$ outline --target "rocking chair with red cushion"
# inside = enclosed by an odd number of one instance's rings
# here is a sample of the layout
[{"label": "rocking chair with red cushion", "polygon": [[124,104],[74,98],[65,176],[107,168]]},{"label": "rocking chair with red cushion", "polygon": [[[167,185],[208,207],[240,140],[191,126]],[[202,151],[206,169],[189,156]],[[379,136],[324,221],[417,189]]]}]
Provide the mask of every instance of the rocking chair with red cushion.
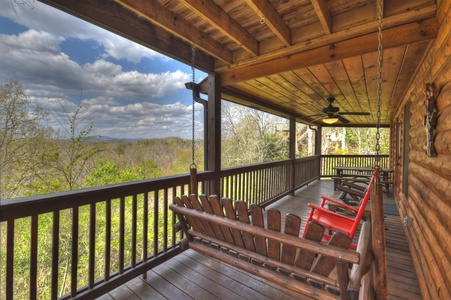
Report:
[{"label": "rocking chair with red cushion", "polygon": [[[308,204],[311,209],[304,230],[302,238],[304,238],[310,222],[315,222],[325,227],[331,233],[339,231],[342,232],[352,239],[353,238],[361,220],[370,197],[370,185],[374,182],[376,177],[380,175],[377,168],[370,181],[370,184],[366,190],[363,198],[358,208],[348,205],[339,200],[334,199],[323,195],[320,196],[322,200],[320,206],[310,203]],[[356,214],[354,218],[339,214],[324,207],[327,202],[331,202],[335,205],[342,208],[347,211],[351,211]],[[329,240],[332,235],[325,233],[323,237],[325,240]],[[356,245],[352,243],[351,248],[355,249]]]}]

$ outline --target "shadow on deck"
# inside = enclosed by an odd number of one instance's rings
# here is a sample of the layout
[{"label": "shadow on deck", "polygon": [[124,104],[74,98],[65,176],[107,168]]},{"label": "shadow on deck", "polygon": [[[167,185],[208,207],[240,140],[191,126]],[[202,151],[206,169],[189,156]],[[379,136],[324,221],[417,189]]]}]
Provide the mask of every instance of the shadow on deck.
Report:
[{"label": "shadow on deck", "polygon": [[[119,300],[126,299],[224,299],[311,299],[307,297],[283,288],[275,284],[190,250],[189,250],[149,271],[146,279],[138,277],[98,299],[104,300],[111,299]],[[402,221],[399,216],[385,213],[389,299],[422,299],[417,278],[403,228]],[[284,217],[288,212],[300,216],[305,223],[309,212],[308,202],[320,204],[319,194],[337,197],[340,192],[333,190],[333,181],[323,180],[313,183],[297,191],[294,196],[288,196],[269,206],[279,209]],[[395,204],[395,199],[384,194],[384,204]]]}]

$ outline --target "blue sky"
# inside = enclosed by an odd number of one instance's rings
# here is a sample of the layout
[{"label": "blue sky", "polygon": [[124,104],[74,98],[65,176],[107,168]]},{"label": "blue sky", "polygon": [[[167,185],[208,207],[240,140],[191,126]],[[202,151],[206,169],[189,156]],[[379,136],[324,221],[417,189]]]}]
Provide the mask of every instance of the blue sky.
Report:
[{"label": "blue sky", "polygon": [[[92,122],[94,126],[93,134],[118,138],[156,138],[170,136],[178,136],[191,139],[191,126],[192,100],[190,91],[186,90],[184,84],[192,80],[191,67],[169,58],[51,7],[36,1],[30,1],[34,8],[15,4],[10,0],[0,0],[0,84],[16,80],[23,85],[30,100],[48,110],[55,117],[74,112],[79,104],[83,106],[80,117],[87,123]],[[196,104],[196,139],[203,136],[201,123],[202,108]],[[196,70],[196,83],[206,77],[205,73]],[[51,118],[48,124],[57,128],[61,122]]]}]

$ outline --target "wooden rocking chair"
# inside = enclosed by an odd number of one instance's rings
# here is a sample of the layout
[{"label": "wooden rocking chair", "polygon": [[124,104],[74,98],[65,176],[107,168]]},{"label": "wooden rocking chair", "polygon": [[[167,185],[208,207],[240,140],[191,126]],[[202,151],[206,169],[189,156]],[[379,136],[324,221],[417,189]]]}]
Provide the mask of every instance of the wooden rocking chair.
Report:
[{"label": "wooden rocking chair", "polygon": [[[349,206],[341,201],[333,198],[322,195],[320,196],[322,200],[320,206],[310,203],[308,204],[311,209],[304,230],[302,237],[306,235],[309,225],[311,222],[320,224],[330,231],[328,235],[325,231],[322,239],[329,241],[333,232],[342,232],[350,238],[353,239],[360,222],[364,214],[366,206],[370,198],[370,187],[380,173],[376,170],[371,178],[370,183],[365,192],[363,199],[361,200],[360,207]],[[332,211],[324,207],[327,202],[331,202],[335,206],[339,207],[346,211],[355,212],[355,219]],[[355,249],[357,245],[351,244],[350,248]]]}]

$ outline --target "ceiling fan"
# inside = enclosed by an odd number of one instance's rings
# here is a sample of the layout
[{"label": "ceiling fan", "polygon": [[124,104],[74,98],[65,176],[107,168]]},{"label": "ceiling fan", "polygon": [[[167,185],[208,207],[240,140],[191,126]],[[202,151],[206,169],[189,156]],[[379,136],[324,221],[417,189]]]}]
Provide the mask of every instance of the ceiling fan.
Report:
[{"label": "ceiling fan", "polygon": [[344,124],[346,124],[350,123],[350,121],[341,115],[370,115],[370,113],[368,112],[339,112],[339,107],[335,107],[331,104],[335,101],[335,97],[330,97],[326,100],[330,103],[329,104],[328,106],[323,108],[322,110],[322,114],[316,115],[320,117],[314,120],[315,121],[321,119],[324,123],[328,124],[332,124],[338,121],[339,121]]}]

